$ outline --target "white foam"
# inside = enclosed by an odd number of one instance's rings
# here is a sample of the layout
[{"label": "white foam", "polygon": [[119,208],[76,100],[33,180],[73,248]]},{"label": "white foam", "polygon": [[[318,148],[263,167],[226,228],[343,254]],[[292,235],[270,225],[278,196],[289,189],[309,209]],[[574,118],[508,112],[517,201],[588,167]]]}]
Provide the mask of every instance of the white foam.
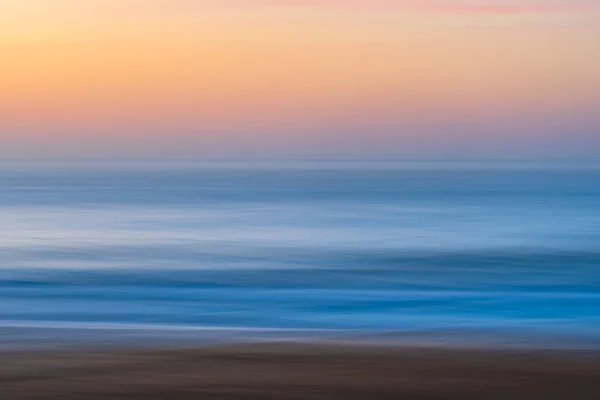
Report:
[{"label": "white foam", "polygon": [[352,331],[359,332],[362,330],[344,330],[330,329],[308,328],[285,328],[263,327],[214,326],[203,326],[181,325],[159,324],[131,324],[115,323],[71,322],[49,321],[31,321],[9,320],[0,320],[0,334],[2,328],[29,328],[52,329],[68,329],[91,330],[127,330],[131,331],[144,330],[177,331],[201,331],[208,332],[212,331],[217,332],[223,331],[234,332],[283,332],[297,333],[306,332],[348,332]]}]

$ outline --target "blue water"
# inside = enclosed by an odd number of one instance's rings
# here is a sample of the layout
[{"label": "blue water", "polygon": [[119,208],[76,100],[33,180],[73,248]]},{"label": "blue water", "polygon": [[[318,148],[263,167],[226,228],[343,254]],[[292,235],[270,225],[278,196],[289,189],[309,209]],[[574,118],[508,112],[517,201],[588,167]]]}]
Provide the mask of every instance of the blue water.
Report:
[{"label": "blue water", "polygon": [[274,165],[4,165],[0,170],[0,340],[8,328],[127,329],[258,331],[388,332],[459,331],[510,332],[514,335],[564,335],[600,338],[600,168],[562,165],[415,163],[303,163]]}]

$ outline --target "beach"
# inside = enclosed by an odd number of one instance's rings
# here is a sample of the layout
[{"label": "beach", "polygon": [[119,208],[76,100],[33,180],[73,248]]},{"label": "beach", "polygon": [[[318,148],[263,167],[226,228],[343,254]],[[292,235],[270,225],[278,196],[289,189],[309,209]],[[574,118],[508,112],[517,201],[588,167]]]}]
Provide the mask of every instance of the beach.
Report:
[{"label": "beach", "polygon": [[600,22],[599,0],[0,0],[1,89],[0,102],[0,400],[600,400]]},{"label": "beach", "polygon": [[189,348],[20,352],[1,354],[0,375],[0,397],[7,400],[68,399],[171,399],[176,400],[199,399],[424,399],[495,399],[594,400],[600,398],[600,357],[598,352],[559,350],[502,350],[381,345],[367,344],[270,342],[259,344],[244,344]]},{"label": "beach", "polygon": [[191,399],[423,399],[600,400],[600,251],[600,169],[580,169],[557,166],[432,165],[418,164],[275,167],[254,168],[194,166],[176,168],[159,165],[123,168],[111,166],[3,168],[0,175],[5,183],[0,209],[0,400]]}]

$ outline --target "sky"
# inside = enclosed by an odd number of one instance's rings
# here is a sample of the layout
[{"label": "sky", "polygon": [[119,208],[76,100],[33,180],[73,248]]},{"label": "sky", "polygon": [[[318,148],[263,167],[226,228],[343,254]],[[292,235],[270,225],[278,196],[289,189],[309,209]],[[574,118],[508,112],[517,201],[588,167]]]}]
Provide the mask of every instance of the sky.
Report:
[{"label": "sky", "polygon": [[114,158],[297,157],[501,158],[594,158],[600,153],[600,19],[600,2],[594,0],[50,0],[0,0],[0,158]]}]

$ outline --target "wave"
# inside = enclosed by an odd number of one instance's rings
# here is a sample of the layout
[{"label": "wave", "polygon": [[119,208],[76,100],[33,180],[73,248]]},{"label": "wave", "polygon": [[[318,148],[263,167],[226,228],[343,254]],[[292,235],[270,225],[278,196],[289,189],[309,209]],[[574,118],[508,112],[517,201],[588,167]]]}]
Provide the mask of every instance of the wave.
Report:
[{"label": "wave", "polygon": [[[57,285],[166,286],[193,287],[342,288],[424,290],[480,289],[493,290],[519,289],[533,291],[564,291],[595,292],[600,284],[600,251],[587,251],[536,249],[512,249],[459,252],[430,252],[416,253],[393,251],[354,252],[349,251],[309,252],[303,254],[298,250],[274,249],[270,258],[257,257],[251,261],[246,257],[206,255],[202,257],[191,257],[183,264],[169,252],[163,255],[164,260],[170,260],[170,266],[148,267],[142,259],[128,263],[106,261],[99,264],[98,268],[89,268],[87,263],[80,263],[78,268],[68,268],[78,263],[65,263],[62,268],[0,268],[0,286]],[[160,254],[162,249],[153,249],[152,256]],[[44,253],[43,259],[47,260],[48,254]],[[265,250],[265,257],[272,252]]]}]

